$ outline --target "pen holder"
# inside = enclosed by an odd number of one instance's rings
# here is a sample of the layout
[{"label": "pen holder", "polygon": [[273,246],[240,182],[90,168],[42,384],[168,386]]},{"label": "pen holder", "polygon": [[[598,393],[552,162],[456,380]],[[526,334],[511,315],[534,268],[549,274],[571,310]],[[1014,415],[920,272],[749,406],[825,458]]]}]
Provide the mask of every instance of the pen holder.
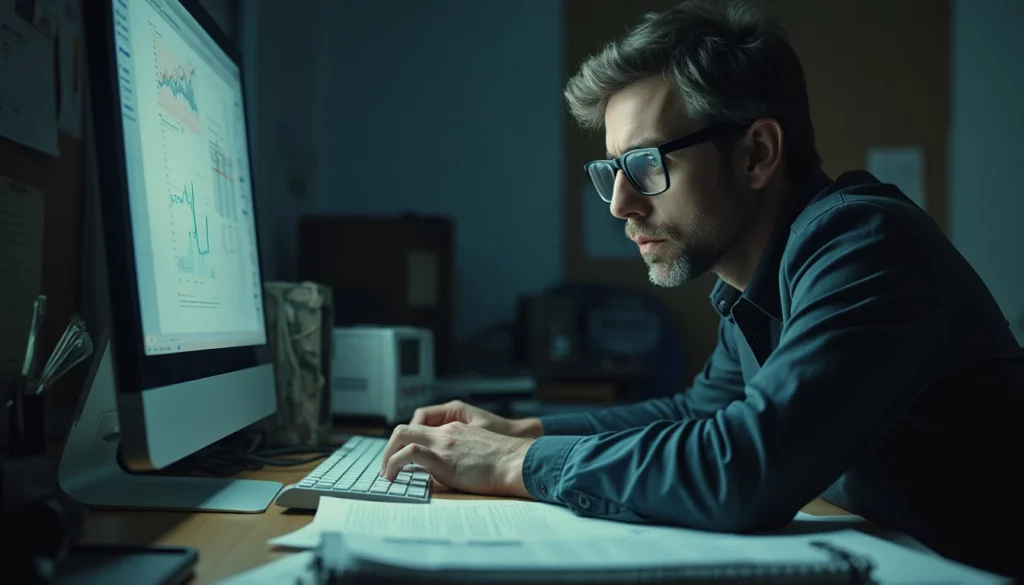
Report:
[{"label": "pen holder", "polygon": [[23,380],[18,379],[10,389],[7,401],[6,415],[8,456],[12,458],[46,454],[45,401],[42,395],[26,393]]},{"label": "pen holder", "polygon": [[274,445],[307,445],[328,444],[332,430],[330,396],[333,312],[332,293],[330,287],[310,282],[270,282],[264,284],[268,342],[274,358],[277,398],[277,408],[269,434]]}]

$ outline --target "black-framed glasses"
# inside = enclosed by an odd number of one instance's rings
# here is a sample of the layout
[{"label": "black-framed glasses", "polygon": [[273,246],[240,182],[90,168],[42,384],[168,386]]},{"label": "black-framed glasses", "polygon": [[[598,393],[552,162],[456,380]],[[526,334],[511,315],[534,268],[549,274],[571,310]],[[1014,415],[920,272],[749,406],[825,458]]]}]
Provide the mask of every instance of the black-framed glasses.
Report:
[{"label": "black-framed glasses", "polygon": [[603,201],[611,203],[617,171],[622,170],[630,184],[641,194],[649,196],[657,195],[667,190],[671,184],[665,166],[664,155],[676,151],[711,141],[746,128],[748,126],[731,123],[721,123],[712,125],[656,147],[644,148],[627,151],[615,159],[588,162],[584,167],[594,187]]}]

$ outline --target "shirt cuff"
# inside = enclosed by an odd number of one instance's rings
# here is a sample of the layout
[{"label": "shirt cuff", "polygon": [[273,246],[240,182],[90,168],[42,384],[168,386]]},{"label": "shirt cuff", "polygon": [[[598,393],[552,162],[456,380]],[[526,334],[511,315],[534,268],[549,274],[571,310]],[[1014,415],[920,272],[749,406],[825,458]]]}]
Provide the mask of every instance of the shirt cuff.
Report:
[{"label": "shirt cuff", "polygon": [[536,439],[530,446],[524,459],[522,471],[524,484],[527,490],[535,500],[550,503],[560,503],[558,489],[566,460],[572,449],[582,437],[568,436],[546,436]]},{"label": "shirt cuff", "polygon": [[588,420],[586,414],[569,413],[564,414],[550,415],[540,417],[544,435],[589,435],[593,433],[593,429]]}]

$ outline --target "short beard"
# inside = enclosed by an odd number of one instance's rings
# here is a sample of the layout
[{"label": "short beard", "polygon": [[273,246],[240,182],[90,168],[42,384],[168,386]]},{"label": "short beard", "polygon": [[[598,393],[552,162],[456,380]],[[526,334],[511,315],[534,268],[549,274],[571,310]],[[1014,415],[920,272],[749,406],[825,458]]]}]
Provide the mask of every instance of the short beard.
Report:
[{"label": "short beard", "polygon": [[683,250],[679,250],[676,257],[672,259],[661,260],[656,258],[647,260],[649,281],[654,285],[666,288],[672,288],[681,286],[695,279],[711,268],[704,268],[702,264],[697,264],[693,258]]},{"label": "short beard", "polygon": [[[652,254],[643,258],[648,266],[648,274],[650,282],[657,286],[668,288],[679,287],[697,278],[712,268],[718,257],[703,246],[680,247],[678,238],[667,237],[666,241],[675,245],[675,249],[665,255]],[[698,236],[697,230],[687,230],[690,237]],[[694,218],[700,218],[701,214],[697,214]],[[699,234],[705,236],[708,234]]]},{"label": "short beard", "polygon": [[654,285],[667,288],[679,287],[712,270],[722,257],[735,243],[739,232],[723,233],[743,226],[732,223],[744,218],[728,217],[720,212],[725,208],[741,204],[732,183],[728,166],[718,166],[714,183],[715,200],[711,208],[703,205],[696,209],[684,229],[688,243],[685,247],[680,233],[675,227],[667,226],[649,228],[627,223],[626,236],[632,239],[639,236],[664,240],[676,248],[663,255],[653,254],[643,258],[648,266],[649,281]]}]

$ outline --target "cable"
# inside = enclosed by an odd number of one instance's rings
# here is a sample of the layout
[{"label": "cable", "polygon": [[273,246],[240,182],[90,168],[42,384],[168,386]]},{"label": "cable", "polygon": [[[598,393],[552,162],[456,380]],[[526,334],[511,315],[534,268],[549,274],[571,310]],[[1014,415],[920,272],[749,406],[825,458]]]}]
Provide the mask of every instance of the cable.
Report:
[{"label": "cable", "polygon": [[247,456],[250,460],[268,465],[285,467],[290,466],[296,466],[305,464],[325,458],[329,454],[323,453],[303,459],[291,460],[276,460],[251,454]]},{"label": "cable", "polygon": [[[264,466],[289,467],[308,464],[325,458],[337,450],[337,446],[323,445],[299,445],[260,449],[260,445],[268,445],[267,431],[261,429],[237,432],[203,449],[160,471],[153,473],[163,475],[199,474],[217,477],[229,477],[245,471],[261,470]],[[301,459],[288,456],[311,454]]]}]

